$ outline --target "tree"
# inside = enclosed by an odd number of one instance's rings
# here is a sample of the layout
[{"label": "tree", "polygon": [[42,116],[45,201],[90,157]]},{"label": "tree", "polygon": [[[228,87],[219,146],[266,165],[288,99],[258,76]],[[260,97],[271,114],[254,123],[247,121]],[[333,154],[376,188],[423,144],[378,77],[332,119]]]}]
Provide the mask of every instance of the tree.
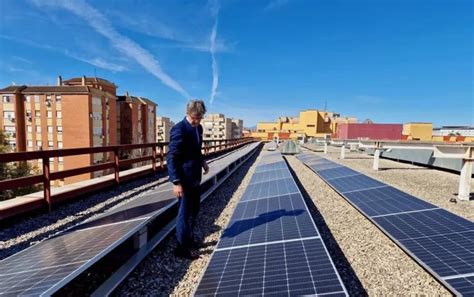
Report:
[{"label": "tree", "polygon": [[[4,180],[11,179],[28,176],[37,171],[37,169],[27,162],[19,162],[5,163],[1,162],[0,165],[0,180]],[[29,186],[12,189],[6,191],[0,192],[0,201],[9,199],[13,198],[17,196],[25,195],[40,190],[41,186],[34,186]],[[7,136],[4,131],[0,130],[0,154],[12,152],[12,148],[7,141]]]}]

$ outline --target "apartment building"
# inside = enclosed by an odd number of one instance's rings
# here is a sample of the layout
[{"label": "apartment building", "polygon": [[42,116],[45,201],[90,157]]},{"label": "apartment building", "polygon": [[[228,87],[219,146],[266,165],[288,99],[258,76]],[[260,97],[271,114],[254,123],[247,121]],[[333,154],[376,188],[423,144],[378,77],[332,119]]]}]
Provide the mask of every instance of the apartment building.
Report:
[{"label": "apartment building", "polygon": [[156,117],[156,142],[169,142],[170,140],[170,133],[171,129],[175,124],[174,122],[169,119],[171,118],[165,117]]},{"label": "apartment building", "polygon": [[202,122],[203,130],[203,140],[207,141],[214,140],[219,140],[228,139],[232,138],[232,121],[230,118],[226,118],[223,114],[215,113],[206,115]]},{"label": "apartment building", "polygon": [[259,137],[265,140],[278,139],[286,139],[299,140],[301,141],[309,137],[324,137],[335,134],[337,125],[343,123],[356,123],[357,119],[353,117],[344,117],[339,114],[333,112],[321,111],[314,109],[299,112],[299,117],[286,117],[288,116],[279,117],[276,122],[261,122],[257,124],[256,132],[251,133],[253,137]]},{"label": "apartment building", "polygon": [[[113,145],[117,144],[116,113],[116,85],[104,79],[81,77],[63,81],[59,75],[56,86],[10,86],[0,90],[0,95],[2,99],[0,106],[0,127],[9,134],[8,141],[14,151],[28,151],[54,149]],[[101,163],[112,159],[112,155],[105,153],[91,155],[83,155],[54,158],[50,160],[50,171],[61,171]],[[70,177],[56,182],[52,185],[58,186],[96,177],[108,173],[104,171]],[[33,161],[33,166],[42,167],[42,160]]]},{"label": "apartment building", "polygon": [[235,139],[244,137],[243,136],[243,120],[239,119],[231,119],[232,125],[232,136],[231,138]]},{"label": "apartment building", "polygon": [[117,96],[117,102],[116,100],[117,107],[116,109],[118,144],[132,144],[150,143],[155,142],[156,126],[155,124],[157,104],[146,98],[129,95],[127,91],[124,96]]}]

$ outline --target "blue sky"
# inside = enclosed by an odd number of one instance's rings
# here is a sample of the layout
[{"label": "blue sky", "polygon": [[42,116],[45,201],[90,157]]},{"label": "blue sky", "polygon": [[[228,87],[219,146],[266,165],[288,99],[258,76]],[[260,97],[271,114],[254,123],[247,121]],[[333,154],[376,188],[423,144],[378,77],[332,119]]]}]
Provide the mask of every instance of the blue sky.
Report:
[{"label": "blue sky", "polygon": [[282,115],[297,115],[299,110],[310,108],[326,109],[363,120],[369,118],[376,122],[399,123],[414,121],[432,122],[436,125],[474,125],[473,2],[466,0],[377,0],[367,1],[345,0],[237,0],[193,1],[170,0],[154,1],[107,1],[1,0],[0,5],[0,87],[13,83],[38,85],[55,84],[58,73],[64,78],[95,75],[113,81],[119,86],[118,94],[128,93],[149,98],[158,103],[158,114],[178,120],[183,116],[185,103],[189,97],[205,99],[210,111],[244,119],[245,126],[253,126],[259,121],[271,121]]}]

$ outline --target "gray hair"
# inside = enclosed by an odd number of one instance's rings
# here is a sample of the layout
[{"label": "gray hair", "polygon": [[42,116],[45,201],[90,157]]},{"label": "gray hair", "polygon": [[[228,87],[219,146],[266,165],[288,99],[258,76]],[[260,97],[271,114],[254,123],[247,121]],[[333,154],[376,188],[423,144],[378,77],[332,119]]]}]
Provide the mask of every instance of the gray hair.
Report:
[{"label": "gray hair", "polygon": [[187,114],[196,114],[203,117],[206,112],[207,111],[205,106],[204,101],[200,100],[192,100],[188,102],[186,110],[187,112]]}]

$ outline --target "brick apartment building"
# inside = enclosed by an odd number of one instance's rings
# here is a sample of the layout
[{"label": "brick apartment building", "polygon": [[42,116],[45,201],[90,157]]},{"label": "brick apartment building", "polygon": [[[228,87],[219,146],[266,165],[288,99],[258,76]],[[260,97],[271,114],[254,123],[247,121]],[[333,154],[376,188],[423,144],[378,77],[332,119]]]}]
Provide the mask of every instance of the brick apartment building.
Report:
[{"label": "brick apartment building", "polygon": [[[117,109],[122,105],[117,100],[116,93],[117,85],[107,80],[94,77],[81,77],[63,80],[59,75],[56,86],[10,86],[0,90],[0,95],[2,99],[0,106],[0,129],[4,130],[8,136],[7,141],[15,151],[29,151],[53,149],[115,145],[122,141],[117,137],[122,133],[117,133]],[[50,160],[51,171],[60,171],[92,165],[112,160],[112,155],[105,153],[90,155],[83,155],[54,158]],[[151,118],[150,129],[146,128],[138,131],[147,135],[147,139],[153,141],[155,135],[154,124],[156,109],[156,104],[145,104],[145,108],[141,107],[143,118],[137,119],[144,125]],[[73,176],[60,181],[55,181],[55,186],[77,182],[106,174],[106,171]],[[31,162],[33,166],[42,167],[41,160]],[[132,127],[138,126],[134,122],[132,115]]]},{"label": "brick apartment building", "polygon": [[[156,112],[157,104],[146,98],[135,96],[130,96],[127,91],[124,96],[117,96],[117,112],[116,116],[117,122],[117,136],[119,144],[139,144],[156,142],[155,136],[156,134]],[[128,152],[122,152],[121,158],[134,158],[150,153],[150,149],[138,149]],[[137,167],[139,164],[135,164]]]}]

